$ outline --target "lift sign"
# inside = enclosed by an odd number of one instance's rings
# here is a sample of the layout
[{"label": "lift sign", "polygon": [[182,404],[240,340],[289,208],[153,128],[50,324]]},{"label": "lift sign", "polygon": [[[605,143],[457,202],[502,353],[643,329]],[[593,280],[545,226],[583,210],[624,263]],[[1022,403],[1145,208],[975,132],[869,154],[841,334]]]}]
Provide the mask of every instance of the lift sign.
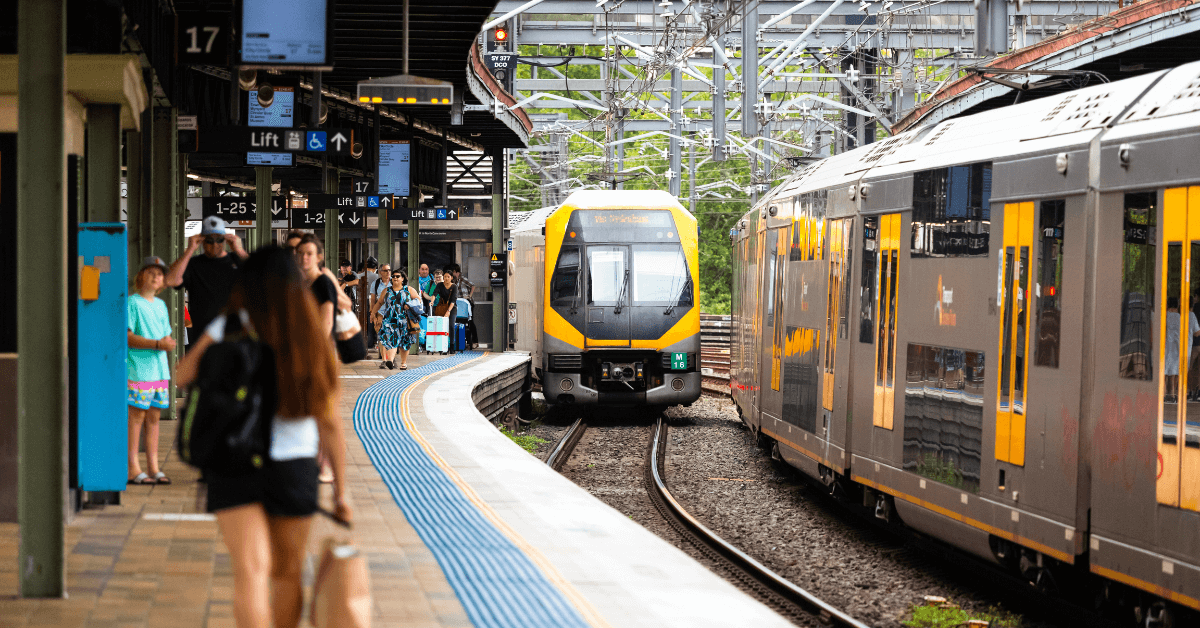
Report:
[{"label": "lift sign", "polygon": [[671,355],[671,370],[686,370],[688,367],[688,357],[686,352],[673,352]]}]

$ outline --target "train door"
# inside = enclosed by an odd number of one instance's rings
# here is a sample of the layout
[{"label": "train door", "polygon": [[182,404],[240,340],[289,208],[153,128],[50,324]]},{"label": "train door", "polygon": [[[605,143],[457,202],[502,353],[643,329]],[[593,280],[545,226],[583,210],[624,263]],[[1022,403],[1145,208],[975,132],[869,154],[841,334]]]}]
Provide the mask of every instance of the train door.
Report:
[{"label": "train door", "polygon": [[772,361],[771,350],[764,348],[764,340],[771,340],[773,345],[773,333],[775,313],[775,302],[773,295],[777,266],[778,244],[773,232],[766,230],[765,225],[758,235],[759,240],[760,262],[758,283],[755,287],[758,294],[757,328],[754,335],[755,349],[755,371],[752,397],[755,410],[761,421],[763,375],[771,372]]},{"label": "train door", "polygon": [[586,248],[588,270],[587,297],[586,342],[589,347],[630,347],[630,296],[632,273],[629,247],[624,245],[591,245]]},{"label": "train door", "polygon": [[878,216],[878,239],[876,299],[875,309],[876,315],[874,334],[875,342],[875,371],[873,413],[873,426],[893,430],[895,387],[897,288],[901,217],[899,213]]},{"label": "train door", "polygon": [[[1158,401],[1161,420],[1158,435],[1159,468],[1157,495],[1159,503],[1191,510],[1200,510],[1200,389],[1191,359],[1200,330],[1196,312],[1200,295],[1200,186],[1166,189],[1163,198],[1163,251],[1159,278],[1163,287],[1159,303],[1160,374]],[[1152,209],[1151,202],[1142,203]],[[1155,193],[1144,193],[1148,198]]]},{"label": "train door", "polygon": [[1023,467],[1025,458],[1025,446],[1028,364],[1030,291],[1032,268],[1031,260],[1034,226],[1034,202],[1005,204],[1003,222],[1004,227],[1000,269],[1001,283],[998,302],[1000,306],[1000,330],[998,348],[1000,357],[996,419],[996,460]]},{"label": "train door", "polygon": [[[789,227],[770,229],[766,237],[769,242],[770,262],[770,276],[764,277],[765,281],[763,296],[766,308],[766,316],[764,334],[770,334],[770,349],[762,354],[767,361],[762,372],[770,374],[769,385],[761,389],[760,408],[773,419],[782,419],[782,399],[781,386],[783,375],[784,332],[786,327],[784,307],[785,280],[789,245]],[[771,426],[764,417],[764,425]]]},{"label": "train door", "polygon": [[[833,459],[828,450],[835,433],[831,428],[835,419],[835,393],[839,377],[846,377],[849,361],[839,354],[839,340],[848,336],[849,281],[850,254],[853,228],[853,218],[830,220],[827,240],[829,244],[826,304],[826,324],[823,357],[822,405],[823,411],[821,436],[826,440],[824,456],[828,461]],[[844,433],[838,429],[839,442],[844,442]]]}]

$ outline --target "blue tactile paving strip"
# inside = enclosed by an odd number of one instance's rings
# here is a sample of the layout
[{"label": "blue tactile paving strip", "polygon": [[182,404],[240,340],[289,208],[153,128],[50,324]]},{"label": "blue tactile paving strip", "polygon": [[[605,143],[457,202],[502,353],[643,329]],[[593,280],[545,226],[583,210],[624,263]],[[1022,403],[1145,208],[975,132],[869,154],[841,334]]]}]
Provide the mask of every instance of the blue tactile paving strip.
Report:
[{"label": "blue tactile paving strip", "polygon": [[396,502],[438,562],[473,624],[481,628],[570,627],[585,628],[589,625],[563,595],[521,550],[478,510],[440,466],[430,457],[404,425],[400,401],[405,390],[422,378],[481,356],[479,352],[466,352],[390,376],[364,391],[357,400],[353,416],[356,432]]}]

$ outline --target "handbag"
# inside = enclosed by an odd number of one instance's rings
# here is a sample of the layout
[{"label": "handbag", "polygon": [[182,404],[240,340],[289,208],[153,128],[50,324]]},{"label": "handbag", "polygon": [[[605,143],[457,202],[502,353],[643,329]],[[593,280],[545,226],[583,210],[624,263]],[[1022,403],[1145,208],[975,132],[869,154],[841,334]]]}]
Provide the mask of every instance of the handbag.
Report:
[{"label": "handbag", "polygon": [[365,358],[367,353],[362,329],[355,314],[350,310],[339,310],[335,318],[335,339],[339,357],[344,365],[356,362]]},{"label": "handbag", "polygon": [[323,548],[313,587],[313,596],[310,609],[310,621],[318,628],[370,628],[372,605],[367,558],[355,545],[329,537],[323,543]]}]

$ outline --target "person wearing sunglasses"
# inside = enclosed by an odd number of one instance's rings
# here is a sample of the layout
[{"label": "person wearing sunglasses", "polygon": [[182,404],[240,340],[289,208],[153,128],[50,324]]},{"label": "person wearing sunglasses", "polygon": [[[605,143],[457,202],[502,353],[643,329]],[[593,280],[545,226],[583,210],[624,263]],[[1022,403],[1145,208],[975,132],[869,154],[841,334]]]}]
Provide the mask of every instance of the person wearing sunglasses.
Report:
[{"label": "person wearing sunglasses", "polygon": [[[224,221],[215,215],[204,219],[201,234],[190,236],[186,251],[172,263],[164,281],[166,286],[187,290],[189,312],[192,319],[192,327],[188,328],[189,348],[195,345],[209,324],[226,306],[236,278],[238,264],[248,256],[239,237],[227,229]],[[195,253],[202,249],[201,256]]]}]

